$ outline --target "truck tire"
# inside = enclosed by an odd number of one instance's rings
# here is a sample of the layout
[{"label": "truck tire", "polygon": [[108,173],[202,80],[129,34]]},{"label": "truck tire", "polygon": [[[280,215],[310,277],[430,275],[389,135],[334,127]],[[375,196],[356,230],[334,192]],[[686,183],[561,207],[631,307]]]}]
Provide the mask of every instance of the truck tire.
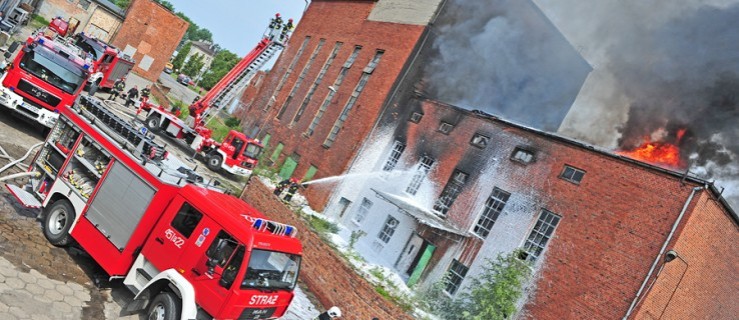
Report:
[{"label": "truck tire", "polygon": [[146,121],[146,126],[149,131],[153,133],[156,133],[160,131],[160,129],[159,125],[160,121],[159,117],[155,116],[149,116]]},{"label": "truck tire", "polygon": [[218,153],[214,153],[209,156],[208,157],[206,161],[206,165],[209,169],[213,171],[217,171],[220,170],[223,161],[223,157],[219,154]]},{"label": "truck tire", "polygon": [[59,247],[64,247],[69,245],[73,241],[69,232],[76,215],[74,209],[68,200],[64,199],[56,200],[51,206],[45,208],[45,215],[43,227],[43,233],[47,240],[53,245]]},{"label": "truck tire", "polygon": [[146,319],[151,320],[175,320],[180,319],[181,308],[179,299],[172,293],[164,291],[158,294],[150,304]]}]

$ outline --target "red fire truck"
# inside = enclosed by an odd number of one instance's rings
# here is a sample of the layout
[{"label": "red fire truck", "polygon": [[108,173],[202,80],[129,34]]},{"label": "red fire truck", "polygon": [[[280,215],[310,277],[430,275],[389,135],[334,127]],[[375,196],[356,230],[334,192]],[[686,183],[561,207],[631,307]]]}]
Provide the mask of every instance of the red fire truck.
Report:
[{"label": "red fire truck", "polygon": [[263,148],[259,141],[251,138],[240,132],[231,130],[223,142],[219,143],[211,138],[212,131],[205,127],[205,118],[210,111],[222,109],[228,105],[242,92],[256,72],[280,50],[284,47],[285,43],[276,38],[276,29],[270,28],[254,49],[250,52],[209,91],[203,98],[193,103],[189,108],[190,113],[187,121],[181,120],[174,114],[160,107],[151,107],[146,118],[146,126],[154,133],[162,131],[186,144],[192,149],[202,154],[206,160],[207,167],[212,170],[222,169],[233,174],[245,176],[250,175],[257,162]]},{"label": "red fire truck", "polygon": [[113,278],[122,278],[125,285],[136,294],[125,310],[129,312],[147,309],[148,319],[274,319],[283,315],[292,300],[300,266],[302,249],[294,227],[266,219],[255,209],[237,198],[219,191],[165,151],[163,147],[106,108],[98,99],[82,95],[72,107],[61,110],[61,116],[51,131],[29,170],[37,173],[25,187],[6,185],[24,206],[43,208],[43,234],[55,246],[66,246],[74,241],[84,250]]},{"label": "red fire truck", "polygon": [[91,67],[80,54],[79,49],[61,42],[50,39],[39,34],[28,38],[2,78],[2,87],[0,87],[0,105],[10,109],[48,128],[53,126],[60,111],[73,104],[75,99],[83,88]]},{"label": "red fire truck", "polygon": [[88,79],[88,84],[95,84],[101,88],[112,88],[116,80],[127,76],[129,72],[133,69],[135,62],[129,55],[125,54],[115,47],[88,35],[83,32],[74,35],[74,44],[88,54],[93,62],[93,69],[96,73]]}]

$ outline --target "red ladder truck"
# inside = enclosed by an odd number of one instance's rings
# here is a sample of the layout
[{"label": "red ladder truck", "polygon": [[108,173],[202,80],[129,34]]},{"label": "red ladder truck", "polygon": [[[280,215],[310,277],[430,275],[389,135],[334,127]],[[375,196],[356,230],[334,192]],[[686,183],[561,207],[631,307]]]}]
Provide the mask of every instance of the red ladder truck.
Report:
[{"label": "red ladder truck", "polygon": [[11,63],[7,72],[0,78],[2,82],[0,89],[0,105],[48,128],[53,126],[60,111],[72,105],[84,86],[85,82],[89,76],[90,64],[86,62],[79,49],[63,42],[50,39],[40,33],[29,38],[22,45],[22,49]]},{"label": "red ladder truck", "polygon": [[84,95],[72,107],[61,110],[61,116],[28,170],[37,173],[25,187],[5,185],[25,207],[43,207],[43,234],[55,246],[65,246],[75,242],[113,278],[122,278],[125,285],[136,295],[125,309],[129,312],[147,309],[147,319],[274,319],[283,316],[292,300],[301,261],[302,249],[295,227],[265,219],[260,212],[241,200],[202,182],[201,178],[142,132],[107,109],[100,100]]},{"label": "red ladder truck", "polygon": [[285,43],[275,37],[275,29],[269,29],[254,49],[250,52],[211,89],[205,96],[192,104],[189,108],[190,113],[187,121],[181,120],[174,114],[160,107],[151,107],[146,117],[146,127],[154,133],[162,131],[173,137],[182,141],[192,149],[204,156],[208,168],[215,171],[221,169],[232,174],[244,176],[250,175],[257,162],[263,147],[258,140],[248,137],[241,132],[232,129],[221,144],[211,138],[212,131],[205,127],[205,118],[208,112],[222,109],[233,101],[244,89],[259,69],[263,66],[280,50],[284,47]]},{"label": "red ladder truck", "polygon": [[100,71],[99,77],[93,74],[88,81],[90,85],[94,84],[101,88],[112,88],[116,80],[127,76],[129,72],[133,69],[135,62],[131,57],[113,46],[81,32],[74,36],[74,44],[82,50],[92,57],[94,72]]}]

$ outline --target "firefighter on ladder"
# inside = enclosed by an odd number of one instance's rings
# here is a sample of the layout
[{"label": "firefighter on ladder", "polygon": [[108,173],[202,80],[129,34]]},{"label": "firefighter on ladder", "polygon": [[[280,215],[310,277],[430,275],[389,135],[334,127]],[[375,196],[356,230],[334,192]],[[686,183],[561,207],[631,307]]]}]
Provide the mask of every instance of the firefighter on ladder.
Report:
[{"label": "firefighter on ladder", "polygon": [[279,34],[280,30],[283,26],[283,21],[279,13],[276,13],[274,18],[271,19],[268,32],[268,36],[270,40],[273,40],[276,35]]},{"label": "firefighter on ladder", "polygon": [[282,30],[279,38],[281,42],[284,42],[288,40],[288,33],[291,32],[294,28],[293,20],[291,17],[286,24],[282,27]]}]

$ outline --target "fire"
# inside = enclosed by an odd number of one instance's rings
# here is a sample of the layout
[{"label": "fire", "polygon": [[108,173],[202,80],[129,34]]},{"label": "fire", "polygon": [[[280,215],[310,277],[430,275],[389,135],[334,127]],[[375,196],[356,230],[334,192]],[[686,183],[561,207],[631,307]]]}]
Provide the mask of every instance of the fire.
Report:
[{"label": "fire", "polygon": [[673,168],[679,168],[683,167],[683,162],[680,155],[680,149],[677,144],[681,141],[687,129],[679,129],[675,134],[674,144],[666,141],[650,141],[650,137],[645,137],[644,142],[638,147],[632,150],[616,152],[619,154],[637,160],[657,165],[665,166]]}]

